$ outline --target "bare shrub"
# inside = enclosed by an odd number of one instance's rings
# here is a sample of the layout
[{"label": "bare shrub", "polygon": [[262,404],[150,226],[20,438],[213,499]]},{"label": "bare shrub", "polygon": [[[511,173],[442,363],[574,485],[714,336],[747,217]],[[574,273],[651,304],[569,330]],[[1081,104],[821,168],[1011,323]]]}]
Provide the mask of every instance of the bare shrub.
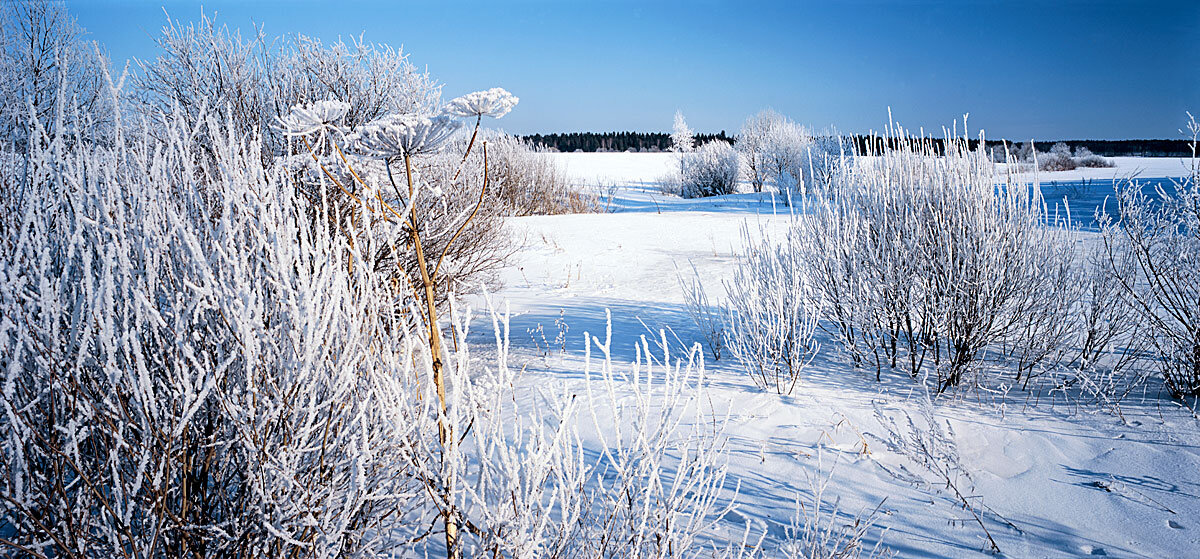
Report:
[{"label": "bare shrub", "polygon": [[947,137],[944,152],[930,140],[908,137],[898,129],[893,137],[873,144],[887,146],[852,172],[835,176],[830,197],[806,198],[809,219],[796,220],[793,234],[806,281],[814,288],[837,336],[857,366],[870,359],[878,372],[885,363],[893,367],[905,356],[910,374],[917,379],[926,363],[935,366],[940,391],[960,383],[987,348],[1004,346],[1017,351],[1022,370],[1028,370],[1053,353],[1070,299],[1070,235],[1045,227],[1046,211],[1037,186],[1019,182],[1011,175],[999,188],[992,163],[982,141],[972,150],[966,138]]},{"label": "bare shrub", "polygon": [[1144,355],[1148,341],[1141,314],[1132,297],[1122,288],[1122,278],[1137,277],[1137,270],[1129,252],[1110,254],[1102,247],[1095,250],[1088,250],[1081,256],[1080,297],[1074,312],[1077,331],[1070,337],[1076,350],[1068,364],[1074,375],[1063,383],[1077,386],[1082,396],[1090,399],[1089,403],[1105,407],[1119,414],[1121,405],[1125,398],[1145,383],[1153,369],[1145,363]]},{"label": "bare shrub", "polygon": [[678,279],[683,290],[685,309],[697,327],[714,360],[720,360],[724,349],[726,333],[724,311],[718,306],[711,303],[699,274],[693,263],[691,276],[685,277],[684,273],[677,270]]},{"label": "bare shrub", "polygon": [[1085,321],[1080,315],[1080,303],[1093,278],[1087,275],[1094,270],[1085,267],[1085,254],[1077,248],[1079,244],[1078,230],[1065,221],[1047,215],[1047,234],[1038,241],[1041,246],[1029,248],[1033,253],[1023,264],[1028,281],[1021,289],[1013,293],[1007,314],[1002,318],[1005,332],[1000,339],[1002,353],[1016,369],[1014,381],[1027,387],[1030,381],[1044,372],[1058,370],[1074,349],[1075,338]]},{"label": "bare shrub", "polygon": [[803,272],[802,254],[790,239],[775,244],[763,229],[756,238],[745,225],[742,232],[747,246],[739,255],[733,279],[726,283],[728,316],[726,342],[729,353],[760,388],[773,390],[780,394],[790,394],[799,382],[805,369],[820,347],[814,338],[819,318],[819,308],[814,302],[812,287]]},{"label": "bare shrub", "polygon": [[796,498],[796,512],[786,530],[787,537],[780,547],[784,557],[791,559],[850,559],[891,557],[894,553],[882,545],[882,540],[870,548],[864,540],[875,526],[882,502],[874,509],[851,516],[844,515],[838,499],[828,503],[828,485],[833,478],[833,469],[823,478],[809,480],[811,497],[807,499]]},{"label": "bare shrub", "polygon": [[1100,217],[1106,254],[1114,276],[1141,316],[1167,389],[1175,397],[1200,395],[1200,259],[1195,258],[1200,252],[1200,165],[1196,153],[1200,126],[1193,118],[1189,124],[1193,154],[1191,176],[1175,183],[1172,188],[1157,187],[1157,200],[1147,196],[1144,185],[1133,179],[1117,187],[1117,219],[1103,212]]},{"label": "bare shrub", "polygon": [[[967,511],[983,533],[991,552],[1002,553],[988,528],[988,517],[1015,529],[1017,527],[985,505],[981,496],[975,494],[974,481],[970,473],[961,463],[955,441],[955,434],[949,422],[938,419],[932,400],[927,392],[923,392],[919,405],[920,421],[915,420],[907,411],[903,411],[903,424],[890,416],[877,404],[875,410],[877,420],[887,433],[887,437],[877,437],[888,449],[915,464],[920,470],[916,471],[902,466],[898,468],[884,466],[885,471],[897,479],[915,486],[944,487],[949,493],[957,508]],[[925,474],[933,477],[931,482]]]},{"label": "bare shrub", "polygon": [[[488,170],[489,180],[493,181],[494,207],[508,215],[520,216],[535,215],[551,215],[595,212],[601,209],[601,201],[595,193],[585,191],[570,184],[566,176],[547,153],[533,146],[529,142],[507,134],[495,133],[488,135]],[[475,169],[482,169],[481,153],[477,161],[468,159],[468,166]]]}]

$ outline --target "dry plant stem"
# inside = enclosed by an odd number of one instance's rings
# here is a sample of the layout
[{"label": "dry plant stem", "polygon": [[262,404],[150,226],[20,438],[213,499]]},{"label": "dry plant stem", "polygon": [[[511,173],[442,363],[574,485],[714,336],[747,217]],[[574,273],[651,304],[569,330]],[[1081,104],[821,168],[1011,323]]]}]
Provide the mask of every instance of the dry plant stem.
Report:
[{"label": "dry plant stem", "polygon": [[[338,145],[334,142],[333,146],[339,155],[345,166],[353,178],[366,190],[372,190],[359,176],[347,159],[344,153]],[[374,189],[376,197],[382,207],[386,209],[403,222],[404,218],[389,204],[383,200],[381,193],[379,189]]]},{"label": "dry plant stem", "polygon": [[[477,120],[471,137],[466,150],[451,181],[452,184],[459,176],[470,153],[477,136],[481,121],[482,115],[477,115]],[[486,161],[485,163],[485,172],[486,170]]]},{"label": "dry plant stem", "polygon": [[314,161],[318,166],[326,175],[341,191],[352,199],[357,203],[361,204],[361,200],[355,195],[347,190],[324,166],[316,155],[307,139],[302,136],[306,148],[309,152]]},{"label": "dry plant stem", "polygon": [[[439,403],[439,414],[438,421],[439,441],[444,448],[453,442],[453,432],[444,424],[447,411],[443,370],[441,343],[437,326],[437,315],[433,279],[428,270],[417,224],[417,206],[413,203],[410,212],[410,226],[425,298],[433,376]],[[457,521],[451,502],[449,491],[452,480],[446,478],[443,482],[443,501],[448,505],[443,511],[447,557],[457,557]],[[404,160],[410,201],[414,194],[414,188],[410,156],[405,153]]]},{"label": "dry plant stem", "polygon": [[483,185],[481,189],[480,196],[475,207],[472,212],[451,238],[444,248],[435,266],[432,276],[435,282],[441,265],[448,251],[458,237],[465,229],[474,218],[481,206],[484,200],[488,185],[487,150],[487,141],[482,143],[484,166]]}]

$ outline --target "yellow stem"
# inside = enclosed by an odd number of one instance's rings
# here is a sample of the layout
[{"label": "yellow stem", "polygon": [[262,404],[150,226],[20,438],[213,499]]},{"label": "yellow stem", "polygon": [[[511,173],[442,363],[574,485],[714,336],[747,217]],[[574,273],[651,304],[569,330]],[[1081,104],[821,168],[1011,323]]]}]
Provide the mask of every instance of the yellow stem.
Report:
[{"label": "yellow stem", "polygon": [[484,171],[483,182],[480,195],[476,205],[472,212],[444,247],[435,266],[432,276],[436,282],[440,268],[447,253],[453,243],[473,219],[483,203],[487,189],[488,183],[487,152],[487,141],[482,144],[484,159]]},{"label": "yellow stem", "polygon": [[467,148],[453,177],[451,182],[453,183],[459,176],[471,151],[473,145],[475,141],[480,125],[482,115],[477,115],[477,121]]},{"label": "yellow stem", "polygon": [[[443,372],[442,351],[437,322],[436,302],[433,282],[428,270],[417,224],[417,206],[410,203],[410,227],[425,297],[431,356],[434,382],[439,402],[440,411],[438,419],[439,440],[444,450],[449,444],[453,444],[453,434],[451,429],[446,426],[445,419],[447,410]],[[452,479],[445,479],[443,497],[448,507],[443,512],[443,519],[448,557],[458,557],[458,539],[456,515],[453,510],[450,491]],[[414,190],[410,156],[406,153],[404,159],[410,199],[411,201]]]}]

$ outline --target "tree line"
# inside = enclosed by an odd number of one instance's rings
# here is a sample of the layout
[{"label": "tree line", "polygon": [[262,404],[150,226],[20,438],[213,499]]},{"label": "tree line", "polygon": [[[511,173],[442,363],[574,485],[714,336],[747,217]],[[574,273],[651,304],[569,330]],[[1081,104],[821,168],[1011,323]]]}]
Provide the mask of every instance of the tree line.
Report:
[{"label": "tree line", "polygon": [[[527,135],[522,138],[547,150],[565,152],[582,151],[586,152],[611,151],[659,152],[669,150],[672,144],[670,134],[657,132],[626,132],[577,132]],[[699,145],[714,140],[721,140],[732,143],[736,140],[723,130],[715,134],[700,133],[695,135],[695,143]]]},{"label": "tree line", "polygon": [[[670,134],[663,132],[578,132],[525,135],[524,139],[537,146],[553,151],[566,152],[581,151],[585,152],[614,151],[656,152],[669,150],[671,146]],[[1056,140],[1034,141],[1035,145],[1044,150],[1057,143],[1065,144],[1073,150],[1083,146],[1095,154],[1106,157],[1129,156],[1152,157],[1188,157],[1192,155],[1187,139],[1127,139],[1122,140]],[[844,137],[862,153],[880,150],[881,137],[860,134]],[[733,144],[737,137],[729,135],[723,130],[715,134],[699,133],[695,135],[695,145],[701,145],[713,140],[722,140]],[[1002,148],[1002,143],[1007,142],[1011,149],[1018,143],[1010,140],[987,140],[988,149]],[[934,144],[941,150],[942,139],[933,139]],[[899,146],[889,145],[893,149]]]}]

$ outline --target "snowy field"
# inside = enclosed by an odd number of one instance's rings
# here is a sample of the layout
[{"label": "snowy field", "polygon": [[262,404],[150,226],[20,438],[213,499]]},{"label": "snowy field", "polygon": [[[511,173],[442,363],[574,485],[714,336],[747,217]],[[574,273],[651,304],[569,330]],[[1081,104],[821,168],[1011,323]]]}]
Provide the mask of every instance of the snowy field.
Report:
[{"label": "snowy field", "polygon": [[[909,415],[920,425],[929,419],[948,426],[947,450],[958,456],[957,487],[983,512],[983,523],[1006,557],[1188,557],[1200,551],[1200,420],[1153,386],[1125,403],[1119,414],[1078,407],[1052,391],[1001,386],[961,390],[936,400],[930,418],[921,388],[901,374],[885,373],[880,383],[869,373],[844,366],[833,340],[824,339],[823,348],[791,397],[758,390],[729,358],[705,363],[712,414],[730,414],[726,432],[731,463],[731,487],[737,484],[739,509],[725,517],[730,538],[738,539],[747,521],[770,542],[782,539],[795,511],[795,498],[809,495],[814,483],[830,477],[826,500],[850,516],[877,508],[883,543],[902,557],[971,557],[987,553],[986,533],[936,475],[888,445],[890,420],[903,428]],[[654,182],[675,164],[672,154],[569,153],[553,155],[574,183],[615,193],[614,213],[518,218],[509,223],[526,241],[503,273],[504,289],[494,296],[510,305],[513,354],[535,386],[542,380],[576,383],[584,351],[584,333],[604,338],[607,311],[611,312],[615,356],[634,361],[634,345],[641,335],[654,341],[663,329],[676,356],[702,337],[685,311],[676,271],[695,267],[713,297],[723,295],[722,282],[730,279],[742,227],[781,231],[788,218],[778,216],[769,196],[742,194],[692,201],[661,194]],[[1113,178],[1182,176],[1185,160],[1161,158],[1115,158],[1116,168],[1039,174],[1040,182],[1081,182],[1110,194]],[[490,338],[489,327],[473,334],[482,345]]]},{"label": "snowy field", "polygon": [[[1113,166],[1083,146],[1016,144],[1004,164],[966,133],[967,114],[939,141],[888,120],[885,134],[856,138],[870,155],[849,157],[843,139],[764,108],[734,127],[729,111],[776,101],[858,129],[853,107],[892,107],[923,121],[965,100],[994,116],[1004,107],[972,93],[957,61],[928,55],[910,40],[897,59],[860,63],[880,48],[843,33],[773,33],[736,4],[714,21],[734,43],[693,42],[664,75],[659,55],[682,27],[678,9],[633,11],[574,4],[561,15],[493,6],[387,13],[382,5],[332,20],[290,21],[285,36],[247,10],[185,12],[58,1],[0,2],[0,492],[0,557],[125,557],[837,559],[1003,557],[1200,557],[1200,169],[1196,159],[1112,157]],[[1180,90],[1138,78],[1093,96],[1051,95],[1007,124],[1034,134],[1145,137],[1167,132],[1156,105],[1182,119]],[[1023,22],[999,54],[1057,53],[1112,78],[1115,67],[1078,33],[1030,33]],[[708,130],[721,121],[735,136],[697,134],[677,110],[669,133],[573,133],[571,129],[660,129],[671,105],[686,106]],[[531,61],[544,71],[501,81],[519,89],[460,89]],[[528,49],[561,37],[602,47],[581,75],[577,49]],[[948,41],[899,19],[886,25],[944,55]],[[669,153],[548,153],[541,146],[670,149]],[[1178,150],[1182,143],[1130,139],[1116,146]],[[1003,83],[1041,86],[1047,73],[1036,68]],[[1097,14],[1072,10],[1062,19],[1092,30]],[[850,71],[814,82],[804,63]],[[1187,114],[1187,146],[1200,146],[1200,123]],[[344,42],[340,28],[360,20],[372,24]],[[101,44],[137,28],[142,41]],[[880,27],[847,13],[854,32]],[[413,52],[386,42],[407,37],[416,30]],[[1063,46],[1029,41],[1063,35]]]}]

